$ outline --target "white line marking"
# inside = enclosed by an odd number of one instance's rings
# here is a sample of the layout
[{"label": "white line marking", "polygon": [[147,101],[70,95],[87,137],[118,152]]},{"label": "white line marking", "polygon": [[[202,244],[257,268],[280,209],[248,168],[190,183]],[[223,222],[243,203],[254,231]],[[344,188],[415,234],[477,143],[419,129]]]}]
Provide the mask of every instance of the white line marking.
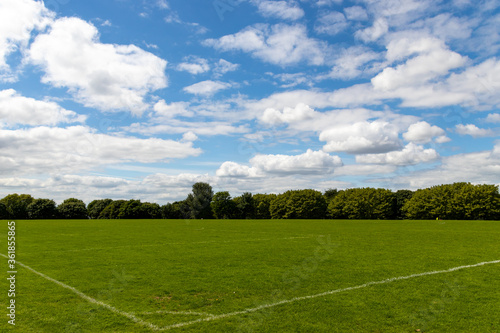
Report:
[{"label": "white line marking", "polygon": [[[144,321],[132,314],[119,310],[114,307],[110,305],[97,300],[83,293],[75,288],[65,284],[46,275],[42,273],[37,271],[30,267],[16,260],[16,265],[23,267],[40,276],[56,284],[73,292],[82,298],[86,300],[91,303],[101,306],[115,313],[125,317],[140,325],[145,326],[155,331],[159,330],[159,327],[151,323]],[[0,252],[0,256],[7,258],[8,257]]]},{"label": "white line marking", "polygon": [[[119,310],[108,304],[104,303],[86,295],[75,288],[65,284],[35,270],[28,266],[16,261],[17,264],[48,280],[57,284],[62,287],[70,290],[82,298],[92,303],[103,307],[115,313],[128,318],[136,323],[147,327],[155,331],[163,331],[191,325],[202,322],[207,322],[231,317],[254,312],[268,308],[299,301],[317,298],[334,294],[368,287],[374,285],[384,284],[400,280],[404,280],[418,277],[452,272],[468,268],[478,267],[484,265],[500,263],[500,260],[496,260],[469,265],[460,266],[444,270],[420,273],[404,276],[391,278],[379,281],[368,282],[362,285],[338,289],[325,292],[313,295],[303,296],[281,301],[243,310],[219,315],[212,315],[206,314],[208,317],[186,322],[166,326],[161,328],[151,323],[145,321],[137,317],[133,314]],[[0,252],[0,256],[4,257],[8,259],[8,257]]]},{"label": "white line marking", "polygon": [[463,269],[476,267],[491,264],[495,264],[500,263],[500,259],[495,261],[483,262],[476,264],[456,267],[446,270],[434,271],[414,274],[406,276],[390,278],[385,280],[368,282],[362,285],[333,290],[313,295],[298,297],[273,303],[263,305],[256,307],[230,313],[223,314],[205,318],[201,318],[196,320],[166,326],[159,329],[161,331],[173,329],[187,326],[202,322],[207,322],[231,317],[244,314],[250,313],[269,308],[298,301],[307,300],[330,295],[346,291],[349,291],[364,288],[374,285],[384,284],[399,280],[403,280],[418,277],[437,274],[448,273]]},{"label": "white line marking", "polygon": [[141,312],[137,314],[144,315],[164,314],[184,315],[192,315],[209,317],[213,317],[214,315],[212,314],[200,312],[186,311],[174,311],[158,310],[160,311],[148,312]]}]

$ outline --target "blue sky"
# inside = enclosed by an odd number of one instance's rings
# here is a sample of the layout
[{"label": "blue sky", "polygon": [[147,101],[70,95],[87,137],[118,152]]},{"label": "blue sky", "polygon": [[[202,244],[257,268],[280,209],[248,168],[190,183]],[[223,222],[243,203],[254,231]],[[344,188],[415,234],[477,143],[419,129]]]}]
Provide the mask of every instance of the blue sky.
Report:
[{"label": "blue sky", "polygon": [[144,1],[132,0],[86,1],[64,0],[3,0],[0,9],[0,194],[25,193],[61,201],[72,196],[88,201],[101,198],[130,199],[166,203],[185,198],[194,182],[209,182],[216,191],[227,190],[234,196],[248,191],[254,193],[280,193],[290,189],[312,188],[322,191],[331,188],[374,187],[416,189],[444,183],[463,181],[500,185],[500,3],[496,0],[419,1],[415,0],[286,0]]}]

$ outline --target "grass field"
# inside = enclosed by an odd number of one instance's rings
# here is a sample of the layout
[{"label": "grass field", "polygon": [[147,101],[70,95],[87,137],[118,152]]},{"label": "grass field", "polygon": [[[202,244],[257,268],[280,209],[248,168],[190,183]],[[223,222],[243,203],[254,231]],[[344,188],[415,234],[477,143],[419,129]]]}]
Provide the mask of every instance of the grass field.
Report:
[{"label": "grass field", "polygon": [[[57,221],[17,221],[17,239],[16,322],[15,329],[7,324],[7,293],[9,286],[5,277],[0,280],[1,303],[5,313],[0,324],[0,331],[33,332],[236,332],[414,332],[418,329],[424,332],[500,332],[500,222],[427,221],[229,220],[111,220]],[[4,233],[0,244],[0,254],[7,254],[7,221],[2,221]],[[0,257],[4,262],[4,277],[7,271],[7,259]]]}]

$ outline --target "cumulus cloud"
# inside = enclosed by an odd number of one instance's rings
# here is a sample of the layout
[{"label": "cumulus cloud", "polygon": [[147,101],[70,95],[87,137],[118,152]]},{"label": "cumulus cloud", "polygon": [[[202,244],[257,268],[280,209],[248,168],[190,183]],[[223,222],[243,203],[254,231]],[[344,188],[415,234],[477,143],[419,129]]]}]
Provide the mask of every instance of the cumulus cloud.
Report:
[{"label": "cumulus cloud", "polygon": [[409,41],[405,40],[389,45],[388,56],[390,60],[399,59],[408,56],[412,53],[418,53],[418,55],[406,61],[406,63],[399,65],[395,68],[391,67],[386,68],[379,74],[371,80],[375,89],[384,91],[397,89],[402,87],[413,86],[419,86],[435,78],[449,73],[450,70],[465,65],[467,58],[460,55],[448,49],[441,43],[439,43],[432,39],[430,40],[417,40],[415,44]]},{"label": "cumulus cloud", "polygon": [[388,21],[384,18],[378,18],[373,24],[373,26],[364,29],[357,32],[356,32],[355,36],[360,39],[366,42],[370,42],[375,41],[381,37],[388,32],[389,28]]},{"label": "cumulus cloud", "polygon": [[38,36],[32,44],[28,55],[31,62],[41,67],[46,72],[41,81],[51,84],[56,87],[67,87],[79,102],[87,106],[107,111],[120,110],[129,110],[134,113],[139,114],[143,112],[147,106],[144,101],[144,97],[150,92],[167,86],[167,79],[165,75],[166,61],[133,45],[100,44],[98,31],[93,25],[78,18],[61,18],[53,23],[49,32]]},{"label": "cumulus cloud", "polygon": [[500,173],[500,146],[498,143],[493,150],[462,154],[453,155],[453,156],[442,157],[442,164],[430,170],[418,171],[412,172],[390,180],[399,186],[416,189],[423,188],[435,185],[459,182],[466,180],[478,184],[498,184],[498,176]]},{"label": "cumulus cloud", "polygon": [[498,113],[491,113],[493,114],[488,114],[487,118],[486,116],[486,121],[492,123],[500,123],[500,114]]},{"label": "cumulus cloud", "polygon": [[185,62],[180,63],[176,68],[180,71],[186,71],[194,75],[204,73],[210,70],[210,67],[207,60],[206,59],[194,56],[190,56],[192,57],[187,57]]},{"label": "cumulus cloud", "polygon": [[320,133],[319,140],[328,142],[323,149],[328,152],[345,152],[353,154],[382,153],[400,149],[400,141],[398,137],[398,131],[397,127],[386,122],[380,121],[369,122],[368,121],[355,123],[349,126],[337,127],[326,130]]},{"label": "cumulus cloud", "polygon": [[258,10],[260,14],[266,17],[274,17],[287,20],[297,20],[301,18],[305,15],[304,11],[293,1],[265,1],[259,0],[255,1],[258,7]]},{"label": "cumulus cloud", "polygon": [[309,148],[304,154],[291,156],[289,155],[257,155],[250,160],[251,167],[233,162],[227,162],[223,163],[216,173],[219,177],[258,177],[268,175],[275,175],[282,176],[294,174],[297,175],[323,175],[333,173],[335,168],[343,165],[342,160],[337,156],[333,156],[321,151],[313,151]]},{"label": "cumulus cloud", "polygon": [[475,138],[482,137],[488,137],[495,136],[495,132],[494,131],[490,129],[485,129],[479,128],[475,125],[474,124],[470,124],[462,125],[464,124],[459,124],[457,125],[456,126],[456,132],[461,135],[469,135]]},{"label": "cumulus cloud", "polygon": [[412,165],[423,163],[433,162],[439,158],[439,154],[433,149],[425,149],[421,146],[412,143],[408,143],[401,151],[394,151],[383,154],[369,154],[356,156],[356,160],[358,163],[375,164],[386,164],[399,166]]},{"label": "cumulus cloud", "polygon": [[189,86],[184,88],[183,90],[191,94],[206,96],[210,96],[213,95],[219,91],[227,89],[233,86],[229,83],[218,81],[206,80]]},{"label": "cumulus cloud", "polygon": [[37,100],[32,98],[24,97],[12,89],[0,91],[0,123],[8,126],[21,125],[28,125],[32,126],[43,125],[55,125],[63,123],[82,123],[86,121],[86,116],[80,115],[73,111],[66,110],[54,102]]},{"label": "cumulus cloud", "polygon": [[171,159],[184,158],[201,154],[201,149],[193,147],[192,142],[180,142],[153,138],[149,139],[143,139],[132,137],[126,137],[107,134],[100,134],[85,126],[73,126],[65,128],[57,128],[43,126],[28,129],[8,130],[0,130],[0,145],[2,149],[2,158],[4,163],[0,163],[0,170],[3,175],[14,173],[18,175],[31,173],[38,174],[56,172],[73,172],[77,170],[85,170],[94,169],[100,166],[116,163],[133,162],[146,163],[165,162]]},{"label": "cumulus cloud", "polygon": [[317,33],[321,33],[331,35],[335,35],[339,33],[344,31],[349,25],[344,15],[339,12],[334,11],[322,14],[318,19],[316,23],[314,28]]},{"label": "cumulus cloud", "polygon": [[269,63],[285,66],[302,62],[306,62],[312,65],[322,65],[325,61],[326,46],[323,42],[308,37],[306,26],[298,24],[294,25],[280,24],[270,26],[266,24],[256,24],[234,34],[224,36],[218,39],[209,39],[205,40],[204,44],[224,51],[241,51],[249,53],[255,57]]},{"label": "cumulus cloud", "polygon": [[7,62],[7,57],[12,53],[27,46],[30,40],[32,31],[36,29],[42,29],[52,22],[54,14],[45,8],[43,2],[28,0],[5,0],[0,2],[0,80],[11,81],[15,79],[10,67]]},{"label": "cumulus cloud", "polygon": [[[445,131],[437,126],[431,126],[428,122],[422,121],[417,123],[410,125],[407,132],[403,134],[404,139],[410,142],[418,143],[423,144],[431,142],[434,137],[441,137],[445,135]],[[443,138],[440,139],[442,142]]]},{"label": "cumulus cloud", "polygon": [[261,118],[262,122],[273,125],[277,125],[283,123],[294,123],[314,118],[314,116],[318,114],[311,108],[307,104],[299,103],[295,108],[285,107],[282,112],[273,108],[266,109]]}]

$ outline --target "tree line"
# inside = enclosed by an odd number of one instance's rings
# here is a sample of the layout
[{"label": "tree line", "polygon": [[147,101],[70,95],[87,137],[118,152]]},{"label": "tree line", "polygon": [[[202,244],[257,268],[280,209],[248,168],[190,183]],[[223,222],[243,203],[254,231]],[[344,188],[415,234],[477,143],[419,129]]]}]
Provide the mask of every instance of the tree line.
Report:
[{"label": "tree line", "polygon": [[0,219],[190,219],[378,219],[414,219],[500,220],[500,198],[498,186],[492,185],[474,185],[466,182],[435,186],[415,191],[405,190],[394,191],[378,188],[356,188],[343,190],[331,189],[323,193],[312,189],[292,190],[279,194],[252,194],[248,192],[234,198],[226,191],[214,193],[210,184],[200,182],[193,185],[192,192],[183,200],[163,205],[135,200],[120,200],[104,199],[94,200],[87,205],[82,200],[70,198],[57,205],[52,199],[36,199],[28,194],[14,194],[8,195],[0,200]]}]

